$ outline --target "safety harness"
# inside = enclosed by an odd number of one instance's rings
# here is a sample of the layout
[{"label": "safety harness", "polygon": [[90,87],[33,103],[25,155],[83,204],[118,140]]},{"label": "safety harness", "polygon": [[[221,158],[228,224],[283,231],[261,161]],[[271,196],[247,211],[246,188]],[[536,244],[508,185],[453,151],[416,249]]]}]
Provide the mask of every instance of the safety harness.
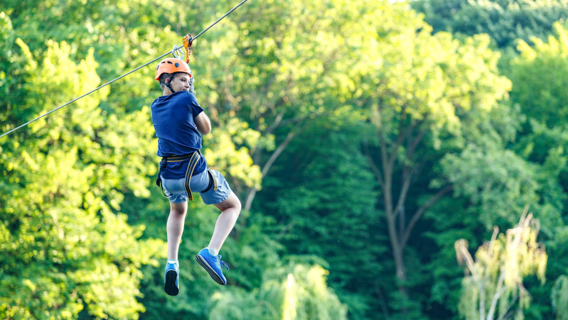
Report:
[{"label": "safety harness", "polygon": [[[199,150],[187,155],[179,156],[175,155],[167,157],[162,157],[160,163],[158,176],[156,181],[156,185],[160,187],[164,196],[168,197],[167,196],[164,191],[162,179],[161,175],[163,171],[166,167],[168,162],[180,162],[189,159],[189,163],[186,171],[185,178],[184,186],[188,196],[188,199],[192,202],[193,198],[192,192],[190,186],[191,177],[193,176],[193,172],[197,164],[201,157],[201,153]],[[213,187],[216,192],[218,188],[216,180],[210,169],[207,169],[208,176],[209,182],[207,188],[199,193],[204,193],[208,191]]]}]

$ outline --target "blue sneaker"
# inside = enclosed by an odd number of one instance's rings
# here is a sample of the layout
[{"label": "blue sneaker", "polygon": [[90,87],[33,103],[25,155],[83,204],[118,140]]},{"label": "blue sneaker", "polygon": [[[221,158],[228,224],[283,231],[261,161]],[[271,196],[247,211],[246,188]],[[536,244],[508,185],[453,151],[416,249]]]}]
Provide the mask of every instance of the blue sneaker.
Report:
[{"label": "blue sneaker", "polygon": [[221,255],[215,256],[211,254],[207,248],[204,248],[197,254],[196,259],[199,264],[207,271],[212,279],[216,282],[221,285],[226,285],[227,281],[225,277],[222,272],[222,266],[225,266],[226,269],[229,270],[229,268],[225,262],[221,261]]},{"label": "blue sneaker", "polygon": [[178,295],[179,291],[179,268],[178,263],[173,263],[167,262],[165,270],[165,283],[164,288],[165,292],[169,295],[174,296]]}]

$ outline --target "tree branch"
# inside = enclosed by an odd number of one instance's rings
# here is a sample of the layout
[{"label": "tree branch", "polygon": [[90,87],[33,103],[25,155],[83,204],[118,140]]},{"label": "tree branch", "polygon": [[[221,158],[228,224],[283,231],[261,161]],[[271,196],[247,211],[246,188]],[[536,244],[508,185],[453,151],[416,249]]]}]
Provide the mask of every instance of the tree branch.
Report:
[{"label": "tree branch", "polygon": [[435,195],[425,204],[417,210],[410,222],[404,236],[402,243],[402,248],[405,247],[409,238],[413,228],[417,222],[428,208],[435,204],[440,198],[453,189],[453,185],[447,185]]},{"label": "tree branch", "polygon": [[384,318],[388,320],[389,318],[390,320],[390,315],[388,311],[387,304],[386,306],[385,300],[379,285],[377,282],[375,285],[375,290],[379,298],[379,300],[383,314]]},{"label": "tree branch", "polygon": [[387,145],[384,131],[382,125],[381,113],[382,111],[383,103],[381,98],[379,98],[376,118],[376,126],[379,133],[380,145],[381,157],[383,169],[384,178],[383,191],[383,195],[385,202],[385,212],[388,220],[390,221],[393,217],[392,196],[391,192],[392,186],[392,166],[389,166],[388,160],[389,158],[387,152]]},{"label": "tree branch", "polygon": [[256,187],[252,187],[249,191],[247,198],[245,202],[245,206],[244,206],[243,210],[246,211],[250,210],[253,201],[256,195],[257,190]]},{"label": "tree branch", "polygon": [[370,154],[367,143],[364,144],[365,150],[365,155],[367,159],[372,170],[377,178],[381,188],[384,188],[384,181],[383,181],[381,172],[375,164]]},{"label": "tree branch", "polygon": [[[415,171],[413,167],[410,173],[404,172],[408,169],[405,167],[403,170],[403,186],[401,190],[397,204],[394,210],[395,217],[397,215],[399,211],[405,200],[407,194]],[[402,233],[401,236],[403,236]]]},{"label": "tree branch", "polygon": [[[401,190],[397,204],[394,211],[395,217],[400,211],[400,209],[404,204],[413,176],[416,175],[417,171],[421,168],[414,166],[414,161],[412,160],[414,153],[415,149],[420,141],[421,141],[426,131],[420,131],[416,138],[411,142],[409,141],[410,146],[406,151],[406,160],[411,162],[408,164],[404,164],[403,171],[403,186]],[[412,132],[414,128],[422,126],[420,125],[426,120],[424,119],[417,124],[409,126],[405,135],[408,136]],[[391,156],[391,160],[395,154],[396,156],[399,140],[396,145],[395,150]],[[412,166],[412,169],[408,173],[408,168]],[[404,140],[404,139],[400,141],[401,144]],[[395,162],[392,160],[391,165]],[[401,237],[403,236],[401,233]]]},{"label": "tree branch", "polygon": [[[263,167],[262,172],[262,177],[264,178],[271,167],[276,160],[285,149],[291,140],[292,140],[296,133],[292,131],[288,133],[286,138],[275,151],[271,156],[267,162]],[[244,209],[245,211],[250,210],[251,207],[257,191],[254,186],[249,193],[246,200]]]},{"label": "tree branch", "polygon": [[288,224],[282,228],[282,229],[275,237],[275,238],[277,241],[281,239],[289,230],[297,224],[297,222],[298,221],[294,220]]},{"label": "tree branch", "polygon": [[484,279],[480,279],[478,283],[479,299],[480,316],[480,320],[485,320],[485,284],[483,280]]},{"label": "tree branch", "polygon": [[379,132],[380,145],[382,162],[383,164],[383,171],[385,175],[385,180],[389,180],[387,176],[390,174],[386,173],[391,171],[386,169],[389,163],[388,160],[389,158],[387,154],[387,145],[384,131],[382,125],[381,113],[382,107],[382,101],[379,101],[379,106],[377,124],[377,128]]},{"label": "tree branch", "polygon": [[478,279],[477,269],[475,268],[475,264],[471,255],[465,246],[463,246],[459,248],[459,249],[463,259],[465,262],[467,267],[470,271],[474,279]]},{"label": "tree branch", "polygon": [[264,134],[270,134],[277,128],[278,128],[287,110],[288,109],[284,108],[283,109],[277,116],[275,120],[272,125],[268,128]]},{"label": "tree branch", "polygon": [[509,304],[503,311],[500,315],[498,319],[499,320],[503,320],[507,314],[508,312],[515,303],[519,297],[518,295],[514,297],[514,298]]},{"label": "tree branch", "polygon": [[487,320],[493,320],[493,315],[494,315],[497,302],[502,295],[507,289],[507,285],[503,286],[503,284],[505,276],[505,272],[502,270],[498,281],[497,290],[494,295],[491,304],[490,308],[487,315]]},{"label": "tree branch", "polygon": [[426,130],[421,130],[416,137],[407,150],[407,157],[409,160],[412,156],[416,148],[420,142],[423,138],[426,132]]},{"label": "tree branch", "polygon": [[[262,118],[264,118],[269,115],[268,114],[272,112],[273,113],[281,106],[285,104],[287,97],[285,93],[284,96],[272,103],[271,104],[265,111],[256,115],[256,119],[259,120]],[[287,110],[285,107],[284,112]],[[259,99],[263,99],[260,96]]]},{"label": "tree branch", "polygon": [[412,125],[408,127],[404,133],[401,133],[404,121],[406,118],[406,109],[407,108],[403,107],[401,113],[401,118],[399,122],[397,139],[393,148],[393,151],[390,156],[388,162],[389,162],[389,166],[392,166],[397,157],[398,152],[397,154],[398,149],[412,130],[413,126]]},{"label": "tree branch", "polygon": [[296,133],[292,131],[290,132],[289,132],[286,138],[271,156],[267,162],[264,166],[262,172],[263,179],[266,175],[268,171],[275,161],[277,159],[287,146],[294,137]]}]

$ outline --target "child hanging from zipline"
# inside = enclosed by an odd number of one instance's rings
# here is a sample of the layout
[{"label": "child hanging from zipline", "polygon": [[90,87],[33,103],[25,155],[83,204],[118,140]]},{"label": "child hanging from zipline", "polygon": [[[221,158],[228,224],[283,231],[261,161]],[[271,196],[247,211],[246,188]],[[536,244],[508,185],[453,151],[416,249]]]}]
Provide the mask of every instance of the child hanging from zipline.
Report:
[{"label": "child hanging from zipline", "polygon": [[165,269],[165,292],[170,295],[177,295],[179,291],[179,272],[178,251],[183,231],[187,208],[187,200],[193,200],[192,192],[198,192],[206,205],[214,204],[221,212],[216,224],[210,243],[196,255],[196,260],[209,274],[214,281],[223,286],[228,282],[222,272],[222,266],[228,267],[221,259],[219,252],[224,242],[233,228],[240,213],[241,203],[220,172],[208,169],[205,158],[201,155],[202,137],[211,131],[211,123],[203,108],[199,105],[194,93],[194,78],[187,63],[178,58],[166,58],[157,65],[155,80],[159,80],[163,95],[155,100],[151,106],[153,124],[158,138],[158,156],[162,157],[157,184],[161,186],[170,203],[170,212],[167,225],[168,259]]}]

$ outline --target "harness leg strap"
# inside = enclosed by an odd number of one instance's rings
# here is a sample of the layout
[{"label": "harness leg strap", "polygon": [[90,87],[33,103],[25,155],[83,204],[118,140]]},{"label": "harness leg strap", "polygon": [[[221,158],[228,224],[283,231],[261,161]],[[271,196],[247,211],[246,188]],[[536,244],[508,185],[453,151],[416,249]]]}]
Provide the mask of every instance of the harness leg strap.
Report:
[{"label": "harness leg strap", "polygon": [[208,170],[207,174],[208,173],[209,180],[208,187],[200,193],[204,193],[210,190],[213,185],[214,187],[214,191],[217,191],[218,188],[216,179],[215,178],[211,170],[210,169],[206,169]]},{"label": "harness leg strap", "polygon": [[191,202],[193,199],[192,193],[190,187],[190,183],[193,172],[200,158],[200,153],[198,152],[194,152],[189,162],[186,173],[185,180],[185,187],[188,197],[188,198]]}]

